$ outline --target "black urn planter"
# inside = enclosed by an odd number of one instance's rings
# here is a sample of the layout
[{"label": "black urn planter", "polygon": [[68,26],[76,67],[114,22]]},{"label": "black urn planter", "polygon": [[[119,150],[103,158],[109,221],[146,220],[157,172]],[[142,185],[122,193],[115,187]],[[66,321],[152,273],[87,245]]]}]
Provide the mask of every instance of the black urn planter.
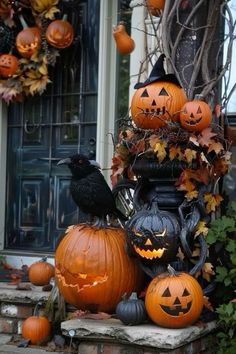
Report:
[{"label": "black urn planter", "polygon": [[[134,195],[134,203],[137,209],[141,208],[143,204],[150,203],[155,200],[158,204],[159,208],[170,211],[176,211],[179,206],[184,200],[185,193],[182,191],[178,191],[175,185],[177,180],[184,169],[190,166],[185,162],[177,160],[168,160],[160,164],[156,159],[143,156],[136,159],[132,167],[132,169],[138,180],[138,183]],[[197,168],[193,164],[190,168]]]}]

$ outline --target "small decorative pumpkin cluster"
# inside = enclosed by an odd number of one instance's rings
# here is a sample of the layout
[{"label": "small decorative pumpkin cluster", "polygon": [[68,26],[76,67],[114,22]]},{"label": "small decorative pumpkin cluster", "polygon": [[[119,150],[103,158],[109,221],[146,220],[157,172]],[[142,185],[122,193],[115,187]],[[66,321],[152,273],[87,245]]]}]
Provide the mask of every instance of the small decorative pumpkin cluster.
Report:
[{"label": "small decorative pumpkin cluster", "polygon": [[[22,100],[25,96],[32,95],[43,92],[50,81],[48,75],[48,65],[54,64],[58,55],[58,50],[66,48],[72,44],[74,35],[73,28],[67,20],[66,14],[61,18],[56,19],[55,16],[59,11],[57,7],[58,0],[36,0],[29,2],[20,2],[4,0],[0,8],[0,21],[5,23],[2,27],[2,31],[8,31],[5,38],[10,38],[9,43],[6,43],[5,50],[9,50],[0,54],[0,96],[8,103],[14,100]],[[34,25],[28,26],[25,17]],[[17,28],[18,32],[16,35],[13,28]]]}]

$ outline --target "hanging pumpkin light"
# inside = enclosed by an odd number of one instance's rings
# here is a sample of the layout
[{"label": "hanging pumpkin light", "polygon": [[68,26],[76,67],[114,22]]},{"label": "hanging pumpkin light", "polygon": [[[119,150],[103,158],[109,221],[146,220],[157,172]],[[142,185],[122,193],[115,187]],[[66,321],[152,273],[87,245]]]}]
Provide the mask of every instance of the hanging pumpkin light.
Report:
[{"label": "hanging pumpkin light", "polygon": [[135,47],[135,43],[133,39],[130,37],[126,31],[126,30],[125,26],[123,22],[120,22],[118,25],[113,28],[113,30],[112,34],[114,39],[116,43],[117,48],[120,54],[125,55],[129,54],[133,51]]},{"label": "hanging pumpkin light", "polygon": [[203,291],[196,279],[187,273],[176,273],[172,267],[168,266],[168,273],[161,274],[153,279],[148,286],[145,298],[145,306],[148,314],[152,321],[160,326],[170,328],[182,328],[191,325],[198,320],[202,310],[204,302]]},{"label": "hanging pumpkin light", "polygon": [[174,74],[166,74],[163,66],[164,54],[160,55],[151,72],[148,79],[143,83],[137,83],[134,88],[137,89],[132,98],[131,103],[131,118],[138,128],[147,129],[157,129],[165,125],[169,122],[179,120],[180,111],[187,99],[185,93]]},{"label": "hanging pumpkin light", "polygon": [[66,20],[67,16],[65,14],[61,20],[55,20],[51,22],[47,28],[45,36],[48,43],[52,46],[57,48],[62,49],[66,48],[70,46],[73,40],[74,36],[73,28],[71,24]]},{"label": "hanging pumpkin light", "polygon": [[22,15],[19,16],[21,22],[24,29],[18,33],[18,34],[16,38],[16,47],[21,56],[25,58],[29,58],[34,54],[36,53],[40,46],[41,40],[39,27],[28,27]]},{"label": "hanging pumpkin light", "polygon": [[194,131],[199,132],[206,128],[210,125],[212,116],[211,110],[208,104],[202,100],[201,100],[199,96],[195,96],[197,97],[192,101],[186,102],[182,108],[180,114],[180,120],[181,126],[185,129],[189,131]]},{"label": "hanging pumpkin light", "polygon": [[150,11],[153,16],[159,17],[161,12],[162,9],[163,11],[165,4],[165,0],[146,0],[146,4],[149,11]]},{"label": "hanging pumpkin light", "polygon": [[7,78],[12,76],[16,73],[18,66],[18,60],[14,55],[10,54],[4,54],[0,55],[0,76]]},{"label": "hanging pumpkin light", "polygon": [[71,226],[60,243],[55,254],[55,266],[56,270],[55,279],[60,292],[67,302],[80,309],[98,311],[110,312],[114,311],[123,294],[125,293],[129,294],[134,291],[141,285],[142,275],[135,260],[130,258],[125,251],[125,233],[123,229],[107,227],[105,228],[97,228],[89,225],[81,224],[75,226]]}]

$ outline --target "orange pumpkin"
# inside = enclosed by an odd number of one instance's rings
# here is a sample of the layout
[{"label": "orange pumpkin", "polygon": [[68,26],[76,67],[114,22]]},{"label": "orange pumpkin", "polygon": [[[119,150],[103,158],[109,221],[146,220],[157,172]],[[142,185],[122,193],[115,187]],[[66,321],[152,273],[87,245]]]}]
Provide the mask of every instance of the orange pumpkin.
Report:
[{"label": "orange pumpkin", "polygon": [[40,261],[35,262],[29,267],[28,274],[29,279],[31,283],[37,286],[43,286],[49,284],[51,278],[54,277],[55,273],[55,269],[53,265],[49,263],[44,260],[40,260]]},{"label": "orange pumpkin", "polygon": [[5,78],[12,77],[10,76],[14,75],[18,67],[18,62],[17,58],[13,55],[9,54],[2,54],[0,57],[0,76],[4,77]]},{"label": "orange pumpkin", "polygon": [[41,41],[40,32],[39,28],[35,27],[27,27],[18,33],[18,34],[16,38],[16,47],[21,56],[25,58],[29,58],[35,53],[36,53],[40,45]]},{"label": "orange pumpkin", "polygon": [[197,99],[194,100],[186,103],[185,103],[181,110],[180,115],[180,122],[182,127],[189,131],[201,131],[209,126],[211,121],[212,115],[209,105],[205,102],[201,100]]},{"label": "orange pumpkin", "polygon": [[72,42],[74,37],[73,27],[72,26],[67,20],[63,19],[59,20],[55,20],[51,22],[47,28],[46,33],[46,39],[49,44],[54,47],[61,49],[65,48],[71,45]]},{"label": "orange pumpkin", "polygon": [[129,36],[123,23],[119,23],[116,27],[113,28],[113,30],[112,34],[114,39],[116,43],[117,48],[120,54],[125,55],[129,54],[133,51],[135,47],[135,43],[133,39]]},{"label": "orange pumpkin", "polygon": [[98,228],[83,224],[74,226],[71,226],[60,243],[55,254],[55,266],[56,270],[55,279],[60,292],[66,301],[79,309],[95,311],[102,311],[112,313],[115,309],[123,294],[130,295],[132,291],[136,291],[142,280],[142,274],[135,260],[128,257],[125,251],[125,233],[123,229],[119,228]]},{"label": "orange pumpkin", "polygon": [[49,320],[46,317],[42,316],[31,316],[22,322],[22,334],[23,338],[30,340],[31,344],[40,344],[45,342],[45,341],[49,339],[51,328]]},{"label": "orange pumpkin", "polygon": [[202,289],[196,279],[187,273],[175,273],[173,269],[169,266],[169,273],[164,273],[154,278],[148,286],[145,298],[145,307],[150,318],[159,326],[170,328],[182,328],[190,325],[197,321],[203,308],[204,300]]},{"label": "orange pumpkin", "polygon": [[148,9],[151,13],[154,16],[158,16],[156,17],[160,16],[160,10],[163,10],[165,5],[165,0],[146,0],[146,4]]},{"label": "orange pumpkin", "polygon": [[183,89],[177,85],[171,82],[163,81],[157,81],[137,89],[132,98],[131,103],[131,113],[132,119],[138,128],[149,129],[156,129],[165,125],[169,121],[173,120],[175,121],[179,119],[179,115],[180,111],[184,104],[188,100]]}]

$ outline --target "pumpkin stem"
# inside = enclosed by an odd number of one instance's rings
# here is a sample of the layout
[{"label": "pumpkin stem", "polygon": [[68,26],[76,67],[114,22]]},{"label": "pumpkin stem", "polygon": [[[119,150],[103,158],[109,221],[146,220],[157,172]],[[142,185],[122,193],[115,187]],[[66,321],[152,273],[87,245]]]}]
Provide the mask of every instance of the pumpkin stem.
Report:
[{"label": "pumpkin stem", "polygon": [[65,21],[67,21],[68,15],[67,14],[63,14],[62,20]]},{"label": "pumpkin stem", "polygon": [[194,100],[205,101],[204,96],[201,94],[197,94],[194,96]]},{"label": "pumpkin stem", "polygon": [[24,29],[27,28],[28,28],[28,26],[23,16],[20,14],[19,17],[21,24]]},{"label": "pumpkin stem", "polygon": [[36,305],[33,312],[33,316],[39,316],[39,306],[43,304],[39,301]]},{"label": "pumpkin stem", "polygon": [[169,264],[168,263],[167,269],[170,276],[176,276],[177,275],[175,269]]},{"label": "pumpkin stem", "polygon": [[137,293],[136,292],[132,292],[129,298],[129,300],[138,300]]},{"label": "pumpkin stem", "polygon": [[43,262],[46,262],[47,260],[47,256],[46,256],[42,257],[43,258],[39,261]]}]

